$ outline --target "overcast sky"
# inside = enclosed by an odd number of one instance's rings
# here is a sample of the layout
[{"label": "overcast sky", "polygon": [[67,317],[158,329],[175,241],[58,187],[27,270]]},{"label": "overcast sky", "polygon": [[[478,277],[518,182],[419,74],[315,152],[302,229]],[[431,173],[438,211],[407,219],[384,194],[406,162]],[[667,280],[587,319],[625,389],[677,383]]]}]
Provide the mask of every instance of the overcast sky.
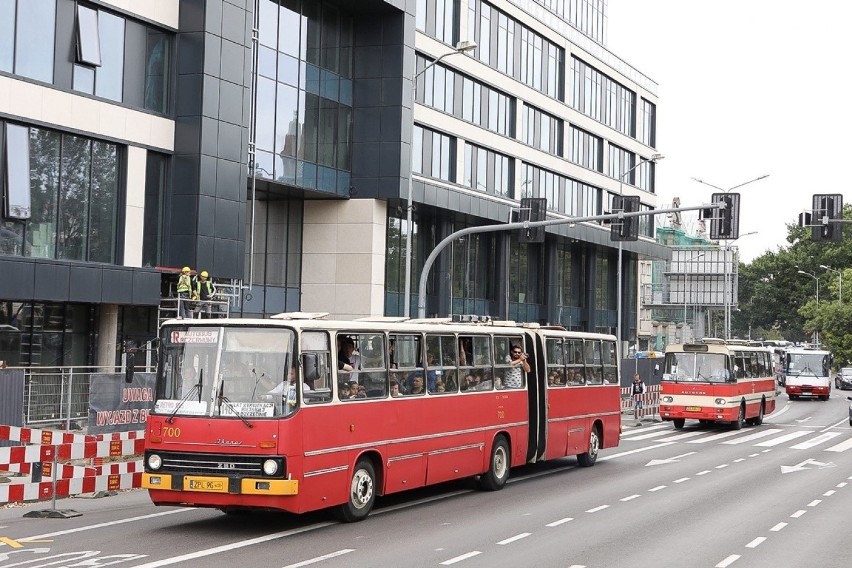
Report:
[{"label": "overcast sky", "polygon": [[[744,261],[749,262],[766,251],[788,246],[785,223],[796,223],[800,212],[811,207],[813,193],[841,193],[848,204],[851,194],[845,191],[852,166],[848,134],[852,129],[852,93],[848,79],[852,45],[852,2],[841,0],[816,0],[805,3],[786,3],[775,0],[608,0],[608,49],[658,83],[657,149],[665,158],[657,165],[658,208],[670,207],[674,195],[680,197],[682,207],[709,202],[714,189],[690,179],[697,178],[726,189],[768,173],[769,177],[738,189],[742,196],[740,234],[758,231],[737,241]],[[684,213],[684,227],[694,232],[697,215]]]}]

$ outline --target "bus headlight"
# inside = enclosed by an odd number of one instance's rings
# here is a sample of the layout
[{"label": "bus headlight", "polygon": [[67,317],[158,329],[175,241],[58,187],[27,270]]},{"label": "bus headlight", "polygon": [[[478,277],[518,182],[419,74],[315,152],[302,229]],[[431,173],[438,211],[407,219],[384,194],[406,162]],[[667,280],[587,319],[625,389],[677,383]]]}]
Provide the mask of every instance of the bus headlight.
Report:
[{"label": "bus headlight", "polygon": [[162,466],[162,458],[157,454],[150,454],[147,461],[148,467],[152,470],[159,470]]},{"label": "bus headlight", "polygon": [[272,476],[278,473],[279,464],[276,460],[270,459],[266,459],[263,463],[262,467],[264,474],[268,476]]},{"label": "bus headlight", "polygon": [[722,398],[718,398],[714,401],[716,405],[720,406],[724,406],[726,401]]},{"label": "bus headlight", "polygon": [[665,403],[669,404],[673,402],[673,397],[669,396],[666,396],[662,397],[662,402]]}]

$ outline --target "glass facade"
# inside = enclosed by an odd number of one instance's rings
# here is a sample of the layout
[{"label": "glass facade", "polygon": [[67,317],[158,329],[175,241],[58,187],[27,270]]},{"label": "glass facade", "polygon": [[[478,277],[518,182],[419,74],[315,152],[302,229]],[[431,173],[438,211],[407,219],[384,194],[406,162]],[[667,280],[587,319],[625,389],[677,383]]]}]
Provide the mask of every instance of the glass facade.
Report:
[{"label": "glass facade", "polygon": [[330,5],[297,0],[278,2],[263,0],[259,4],[259,47],[257,55],[256,119],[255,130],[257,150],[255,160],[256,176],[303,187],[348,195],[351,177],[352,101],[353,92],[352,77],[353,23],[351,16]]},{"label": "glass facade", "polygon": [[412,170],[416,173],[450,182],[455,182],[456,170],[455,164],[456,150],[456,139],[446,134],[420,126],[415,124],[413,135],[413,155]]},{"label": "glass facade", "polygon": [[602,172],[603,162],[602,158],[603,150],[603,139],[600,137],[585,131],[573,125],[570,126],[571,134],[569,156],[570,161],[576,164],[598,172]]},{"label": "glass facade", "polygon": [[40,81],[49,83],[53,82],[56,15],[56,0],[0,0],[0,70]]},{"label": "glass facade", "polygon": [[635,137],[635,118],[636,94],[578,58],[571,56],[573,75],[573,90],[571,104],[573,108],[594,119],[628,136]]},{"label": "glass facade", "polygon": [[524,142],[540,150],[559,157],[563,157],[563,134],[564,124],[562,120],[554,116],[527,104],[524,108]]},{"label": "glass facade", "polygon": [[466,142],[465,147],[465,169],[463,185],[479,191],[507,197],[513,197],[513,160],[507,156]]},{"label": "glass facade", "polygon": [[[112,263],[116,263],[119,190],[119,148],[113,144],[51,130],[0,123],[5,136],[4,150],[6,159],[27,151],[30,166],[29,177],[32,211],[30,217],[24,220],[4,219],[0,236],[0,252],[18,256]],[[28,131],[28,139],[8,135],[23,128]],[[29,144],[24,149],[23,140]]]},{"label": "glass facade", "polygon": [[607,17],[607,0],[534,0],[584,33],[601,44],[606,43]]}]

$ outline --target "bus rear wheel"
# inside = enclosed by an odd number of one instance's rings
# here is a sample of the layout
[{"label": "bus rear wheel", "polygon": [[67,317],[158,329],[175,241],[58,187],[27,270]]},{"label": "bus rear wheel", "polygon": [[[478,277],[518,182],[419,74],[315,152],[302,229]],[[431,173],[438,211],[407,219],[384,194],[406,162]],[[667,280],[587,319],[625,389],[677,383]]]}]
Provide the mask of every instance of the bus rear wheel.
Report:
[{"label": "bus rear wheel", "polygon": [[356,522],[365,519],[372,509],[376,498],[376,479],[374,466],[369,459],[361,459],[356,463],[348,492],[348,500],[336,510],[336,517],[343,522]]},{"label": "bus rear wheel", "polygon": [[583,467],[590,467],[594,465],[597,459],[600,447],[600,433],[598,427],[594,426],[591,431],[589,442],[589,449],[588,451],[577,456],[578,464]]},{"label": "bus rear wheel", "polygon": [[673,424],[675,429],[681,429],[684,427],[685,423],[685,419],[681,418],[677,418],[679,419],[673,419]]},{"label": "bus rear wheel", "polygon": [[748,423],[753,426],[758,426],[762,425],[764,417],[764,405],[762,401],[761,403],[758,416],[755,417],[748,420]]},{"label": "bus rear wheel", "polygon": [[510,456],[508,443],[502,435],[495,439],[492,449],[488,472],[480,477],[480,486],[484,489],[490,491],[496,491],[502,489],[505,485],[508,479],[510,466]]}]

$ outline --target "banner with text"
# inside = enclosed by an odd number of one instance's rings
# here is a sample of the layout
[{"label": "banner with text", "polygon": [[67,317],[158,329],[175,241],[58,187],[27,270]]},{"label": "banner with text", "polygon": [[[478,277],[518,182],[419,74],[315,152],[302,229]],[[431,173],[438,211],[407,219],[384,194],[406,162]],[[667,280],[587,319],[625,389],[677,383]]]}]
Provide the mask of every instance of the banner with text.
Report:
[{"label": "banner with text", "polygon": [[92,374],[90,382],[88,434],[99,434],[131,431],[144,429],[148,414],[154,407],[155,373],[138,373],[133,374],[133,383],[126,383],[124,374]]}]

